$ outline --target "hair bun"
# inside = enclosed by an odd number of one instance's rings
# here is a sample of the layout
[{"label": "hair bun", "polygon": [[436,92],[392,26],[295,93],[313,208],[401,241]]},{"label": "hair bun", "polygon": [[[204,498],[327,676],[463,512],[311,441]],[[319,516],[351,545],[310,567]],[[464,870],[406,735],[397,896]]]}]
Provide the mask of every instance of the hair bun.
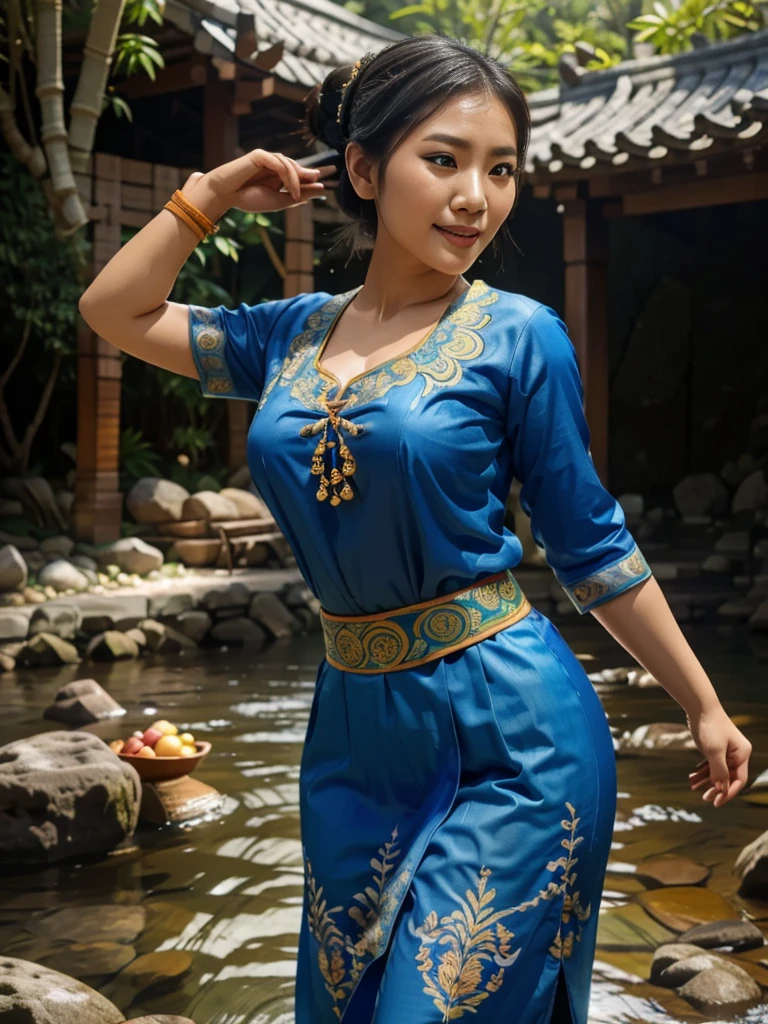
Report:
[{"label": "hair bun", "polygon": [[310,137],[320,141],[342,153],[347,141],[336,118],[342,95],[342,87],[351,72],[351,64],[331,70],[320,86],[315,86],[308,96],[306,102],[306,128]]}]

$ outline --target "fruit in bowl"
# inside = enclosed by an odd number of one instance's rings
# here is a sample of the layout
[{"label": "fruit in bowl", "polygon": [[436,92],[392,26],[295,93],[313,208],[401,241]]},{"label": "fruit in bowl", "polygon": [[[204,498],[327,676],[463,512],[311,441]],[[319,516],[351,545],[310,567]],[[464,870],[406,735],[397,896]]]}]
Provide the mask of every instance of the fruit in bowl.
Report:
[{"label": "fruit in bowl", "polygon": [[191,773],[208,753],[211,746],[207,741],[196,741],[192,733],[180,733],[177,726],[165,720],[159,720],[143,732],[139,731],[126,740],[119,739],[109,743],[110,749],[122,759],[133,764],[142,778],[148,781],[172,778]]}]

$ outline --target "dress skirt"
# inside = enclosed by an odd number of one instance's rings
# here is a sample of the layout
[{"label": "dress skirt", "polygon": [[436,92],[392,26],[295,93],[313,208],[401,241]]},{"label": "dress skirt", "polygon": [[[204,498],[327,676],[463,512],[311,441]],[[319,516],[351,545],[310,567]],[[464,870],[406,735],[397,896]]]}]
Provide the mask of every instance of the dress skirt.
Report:
[{"label": "dress skirt", "polygon": [[434,1024],[466,1018],[476,1024],[549,1024],[562,969],[573,1024],[587,1024],[598,915],[616,808],[616,771],[613,741],[602,705],[579,661],[550,620],[534,609],[526,617],[467,647],[412,668],[371,675],[342,670],[324,660],[320,665],[301,763],[300,802],[305,881],[296,984],[296,1024]]}]

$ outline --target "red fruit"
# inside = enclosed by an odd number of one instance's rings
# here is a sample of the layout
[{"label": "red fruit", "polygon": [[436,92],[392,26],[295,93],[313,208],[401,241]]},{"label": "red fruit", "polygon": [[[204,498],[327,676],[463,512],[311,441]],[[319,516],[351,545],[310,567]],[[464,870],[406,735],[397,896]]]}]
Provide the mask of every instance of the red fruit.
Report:
[{"label": "red fruit", "polygon": [[137,755],[144,745],[143,740],[132,735],[125,743],[121,751],[121,753],[129,755]]},{"label": "red fruit", "polygon": [[143,741],[144,745],[154,748],[159,739],[164,735],[161,731],[152,727],[152,728],[147,729],[143,736]]}]

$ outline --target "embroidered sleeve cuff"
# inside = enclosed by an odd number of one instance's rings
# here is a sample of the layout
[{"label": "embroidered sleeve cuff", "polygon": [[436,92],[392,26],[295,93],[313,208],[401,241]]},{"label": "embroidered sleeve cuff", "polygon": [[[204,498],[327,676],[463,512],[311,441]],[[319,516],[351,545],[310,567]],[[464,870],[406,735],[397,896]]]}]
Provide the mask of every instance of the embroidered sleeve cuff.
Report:
[{"label": "embroidered sleeve cuff", "polygon": [[620,560],[579,581],[561,585],[581,615],[588,612],[648,578],[652,575],[650,567],[639,548],[635,547],[631,553]]},{"label": "embroidered sleeve cuff", "polygon": [[189,327],[191,351],[199,374],[201,393],[206,397],[237,397],[235,385],[225,356],[226,342],[226,334],[220,316],[216,310],[194,305],[189,305]]}]

